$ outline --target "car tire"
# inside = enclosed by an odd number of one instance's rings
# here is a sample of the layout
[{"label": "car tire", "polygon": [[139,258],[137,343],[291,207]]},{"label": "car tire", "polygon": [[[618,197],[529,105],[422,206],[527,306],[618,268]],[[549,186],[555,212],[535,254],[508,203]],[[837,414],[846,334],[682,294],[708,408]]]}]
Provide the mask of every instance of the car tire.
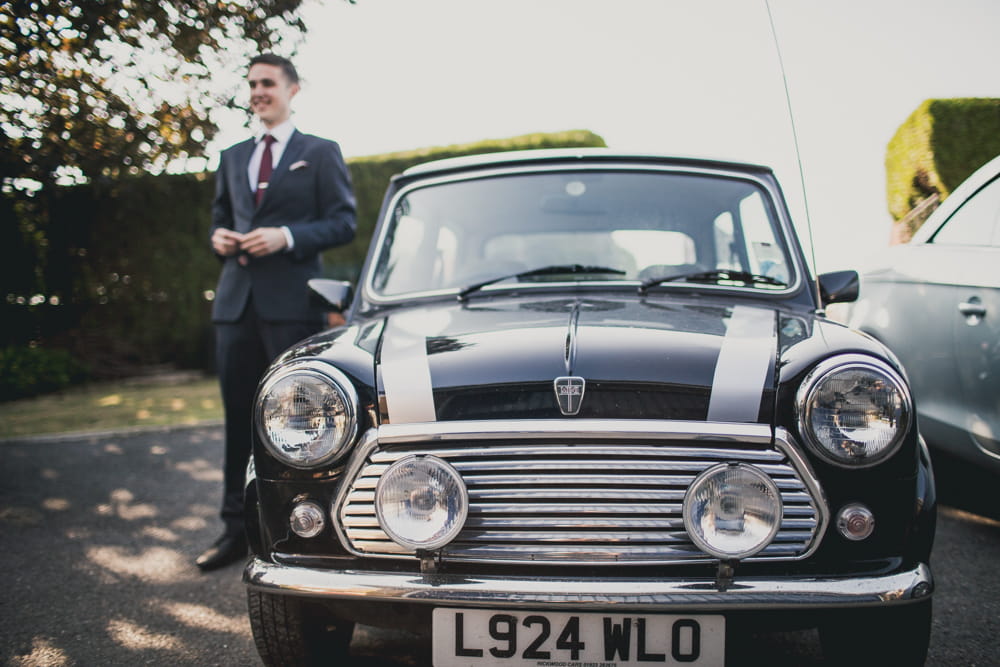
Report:
[{"label": "car tire", "polygon": [[309,667],[320,664],[336,664],[337,659],[347,657],[354,624],[333,619],[322,607],[291,596],[271,594],[248,589],[248,608],[253,637],[262,662],[269,667]]},{"label": "car tire", "polygon": [[932,615],[932,601],[927,600],[891,609],[861,609],[839,615],[837,620],[822,624],[818,630],[825,657],[829,664],[856,667],[867,665],[883,665],[917,666],[924,665],[928,652]]}]

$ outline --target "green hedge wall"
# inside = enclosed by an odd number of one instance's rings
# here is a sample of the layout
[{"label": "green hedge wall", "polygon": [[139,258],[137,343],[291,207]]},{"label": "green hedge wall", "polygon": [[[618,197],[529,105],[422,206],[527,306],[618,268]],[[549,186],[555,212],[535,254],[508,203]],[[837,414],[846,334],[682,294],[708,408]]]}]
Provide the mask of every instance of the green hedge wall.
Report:
[{"label": "green hedge wall", "polygon": [[[48,196],[40,192],[34,201],[27,201],[19,218],[20,243],[0,251],[4,255],[28,254],[33,260],[30,290],[23,290],[28,278],[11,275],[8,266],[1,269],[7,294],[0,309],[4,324],[1,345],[66,349],[97,377],[114,377],[132,374],[141,368],[168,363],[184,367],[203,367],[210,359],[209,303],[204,292],[214,288],[219,262],[209,253],[208,236],[212,180],[208,173],[133,177],[59,189]],[[7,285],[22,286],[16,293]]]},{"label": "green hedge wall", "polygon": [[943,200],[975,170],[1000,153],[1000,99],[977,98],[927,99],[903,123],[889,142],[886,155],[887,192],[888,208],[895,221],[901,219],[919,202],[935,193]]},{"label": "green hedge wall", "polygon": [[[214,185],[211,173],[144,176],[64,188],[17,202],[0,196],[0,285],[4,294],[0,302],[0,348],[66,349],[96,377],[125,376],[150,366],[166,364],[191,368],[211,368],[213,344],[208,295],[215,287],[220,265],[209,249],[210,206]],[[495,151],[559,147],[605,146],[602,138],[586,130],[532,135],[352,159],[348,161],[358,202],[358,235],[353,243],[324,253],[325,273],[330,277],[354,280],[360,270],[389,179],[409,166],[433,159]]]}]

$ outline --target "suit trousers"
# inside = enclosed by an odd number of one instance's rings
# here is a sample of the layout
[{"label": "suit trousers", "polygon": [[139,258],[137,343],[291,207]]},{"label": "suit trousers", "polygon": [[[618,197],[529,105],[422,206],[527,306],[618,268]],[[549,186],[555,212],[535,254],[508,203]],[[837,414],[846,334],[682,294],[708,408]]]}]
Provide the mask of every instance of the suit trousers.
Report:
[{"label": "suit trousers", "polygon": [[225,428],[224,491],[220,515],[226,526],[226,533],[243,531],[243,502],[245,473],[251,450],[251,437],[253,426],[253,403],[258,383],[272,361],[287,348],[321,329],[321,320],[286,322],[270,322],[261,320],[256,314],[252,300],[248,300],[241,317],[233,323],[216,323],[217,362],[224,410]]}]

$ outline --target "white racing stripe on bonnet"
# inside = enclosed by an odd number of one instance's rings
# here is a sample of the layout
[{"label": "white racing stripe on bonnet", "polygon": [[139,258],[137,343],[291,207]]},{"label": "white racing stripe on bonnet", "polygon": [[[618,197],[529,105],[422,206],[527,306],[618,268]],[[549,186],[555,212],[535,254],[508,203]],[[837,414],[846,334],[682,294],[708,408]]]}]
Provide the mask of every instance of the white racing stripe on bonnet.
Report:
[{"label": "white racing stripe on bonnet", "polygon": [[428,422],[436,421],[436,415],[430,371],[426,348],[426,334],[418,317],[409,317],[405,314],[398,314],[390,317],[385,329],[381,355],[381,375],[389,422],[394,424]]},{"label": "white racing stripe on bonnet", "polygon": [[711,421],[734,422],[753,422],[757,421],[769,367],[774,351],[774,314],[771,310],[742,306],[735,306],[729,319],[714,374],[707,419]]}]

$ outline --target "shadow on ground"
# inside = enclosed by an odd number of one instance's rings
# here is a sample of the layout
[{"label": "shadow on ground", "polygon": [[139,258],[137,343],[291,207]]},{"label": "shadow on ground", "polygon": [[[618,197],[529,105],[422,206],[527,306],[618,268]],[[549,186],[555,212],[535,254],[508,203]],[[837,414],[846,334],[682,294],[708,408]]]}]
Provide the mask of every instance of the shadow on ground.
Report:
[{"label": "shadow on ground", "polygon": [[219,531],[216,506],[221,487],[221,429],[213,428],[65,440],[7,442],[0,445],[2,483],[0,487],[0,524],[4,545],[0,558],[4,592],[0,628],[0,663],[11,665],[253,664],[255,655],[244,608],[238,566],[203,576],[192,563],[195,555]]}]

